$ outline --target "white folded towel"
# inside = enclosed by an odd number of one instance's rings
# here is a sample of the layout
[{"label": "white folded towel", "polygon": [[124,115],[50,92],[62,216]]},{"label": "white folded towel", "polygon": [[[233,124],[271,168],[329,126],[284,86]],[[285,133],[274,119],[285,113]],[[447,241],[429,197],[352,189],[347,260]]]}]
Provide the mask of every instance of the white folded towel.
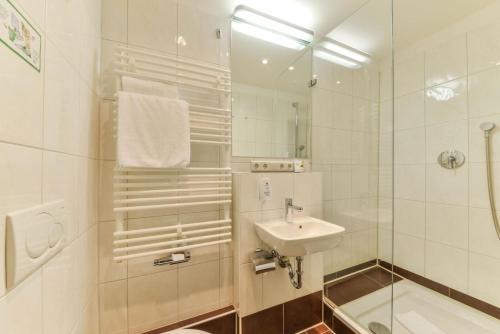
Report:
[{"label": "white folded towel", "polygon": [[165,84],[158,82],[143,80],[131,77],[124,76],[122,79],[122,90],[128,92],[150,95],[152,95],[169,98],[176,99],[178,98],[178,88],[175,86]]},{"label": "white folded towel", "polygon": [[423,317],[415,311],[408,311],[410,312],[396,314],[396,319],[408,330],[413,334],[446,334],[431,322]]},{"label": "white folded towel", "polygon": [[119,166],[128,167],[169,168],[184,168],[190,163],[190,137],[188,103],[182,100],[166,98],[127,92],[118,92],[118,110],[117,157]]}]

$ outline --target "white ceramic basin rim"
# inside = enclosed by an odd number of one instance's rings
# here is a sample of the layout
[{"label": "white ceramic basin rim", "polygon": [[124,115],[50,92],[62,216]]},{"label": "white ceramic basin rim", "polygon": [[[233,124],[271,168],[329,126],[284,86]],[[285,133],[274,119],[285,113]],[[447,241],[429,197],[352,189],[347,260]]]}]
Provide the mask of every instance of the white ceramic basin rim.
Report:
[{"label": "white ceramic basin rim", "polygon": [[312,253],[321,252],[338,246],[342,239],[342,234],[346,231],[343,227],[318,219],[310,217],[302,217],[298,218],[294,218],[292,223],[284,220],[276,220],[272,221],[255,223],[256,231],[258,235],[267,245],[276,250],[283,256],[293,256],[291,257],[301,256]]}]

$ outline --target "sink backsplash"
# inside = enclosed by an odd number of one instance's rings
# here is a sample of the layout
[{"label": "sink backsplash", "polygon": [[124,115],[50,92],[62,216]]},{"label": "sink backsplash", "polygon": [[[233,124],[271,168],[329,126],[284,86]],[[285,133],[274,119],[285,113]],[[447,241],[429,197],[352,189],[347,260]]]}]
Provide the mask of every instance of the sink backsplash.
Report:
[{"label": "sink backsplash", "polygon": [[[299,290],[294,289],[289,282],[287,271],[282,268],[267,273],[256,275],[251,260],[255,249],[265,247],[256,234],[253,223],[272,219],[283,218],[285,213],[285,198],[293,198],[294,204],[301,206],[305,209],[301,214],[318,218],[323,218],[322,174],[317,172],[305,173],[233,173],[233,189],[234,259],[234,273],[235,305],[239,308],[241,317],[249,315],[254,313],[321,290],[323,282],[323,253],[318,253],[306,256],[304,262],[304,287]],[[261,178],[267,178],[271,181],[272,189],[270,197],[264,201],[259,200],[259,186]]]}]

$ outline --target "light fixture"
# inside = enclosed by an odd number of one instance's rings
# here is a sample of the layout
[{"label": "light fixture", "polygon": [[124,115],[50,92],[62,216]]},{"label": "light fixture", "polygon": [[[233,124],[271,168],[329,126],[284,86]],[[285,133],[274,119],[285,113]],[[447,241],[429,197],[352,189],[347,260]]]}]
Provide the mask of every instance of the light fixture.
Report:
[{"label": "light fixture", "polygon": [[232,27],[237,31],[250,36],[275,44],[292,49],[301,50],[311,43],[314,36],[314,32],[304,28],[284,21],[253,9],[244,5],[240,5],[236,7],[232,17]]},{"label": "light fixture", "polygon": [[289,71],[293,71],[295,69],[294,66],[289,66],[288,69]]},{"label": "light fixture", "polygon": [[370,55],[339,42],[329,38],[327,38],[321,42],[315,50],[314,52],[316,56],[325,60],[336,63],[343,66],[354,69],[359,68],[363,66],[363,64],[369,63],[371,59]]},{"label": "light fixture", "polygon": [[355,69],[361,68],[362,64],[355,61],[339,54],[337,54],[326,49],[319,47],[314,49],[314,56],[330,62],[332,62],[348,68]]},{"label": "light fixture", "polygon": [[267,60],[269,59],[263,58],[261,61],[261,62],[263,65],[267,65],[269,61]]},{"label": "light fixture", "polygon": [[363,52],[344,44],[329,38],[328,38],[320,43],[321,46],[328,50],[346,57],[361,63],[370,63],[370,56]]}]

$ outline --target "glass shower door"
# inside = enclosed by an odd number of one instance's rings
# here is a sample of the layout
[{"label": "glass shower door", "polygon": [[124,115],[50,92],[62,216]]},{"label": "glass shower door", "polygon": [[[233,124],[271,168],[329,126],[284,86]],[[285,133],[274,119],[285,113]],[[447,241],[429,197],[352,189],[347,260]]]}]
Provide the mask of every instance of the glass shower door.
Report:
[{"label": "glass shower door", "polygon": [[327,35],[327,39],[317,44],[314,51],[314,78],[318,81],[313,90],[312,169],[323,172],[325,193],[324,216],[333,223],[342,226],[346,229],[342,242],[324,254],[325,295],[327,304],[332,307],[336,321],[358,329],[384,334],[391,331],[392,288],[393,276],[392,272],[393,172],[393,122],[392,93],[393,82],[392,59],[392,0],[370,0]]},{"label": "glass shower door", "polygon": [[500,125],[500,1],[455,1],[451,0],[416,2],[394,0],[394,50],[395,54],[394,117],[394,272],[403,279],[394,285],[393,333],[500,333],[500,240],[496,231],[495,220],[500,203],[499,160],[500,136],[496,125]]}]

